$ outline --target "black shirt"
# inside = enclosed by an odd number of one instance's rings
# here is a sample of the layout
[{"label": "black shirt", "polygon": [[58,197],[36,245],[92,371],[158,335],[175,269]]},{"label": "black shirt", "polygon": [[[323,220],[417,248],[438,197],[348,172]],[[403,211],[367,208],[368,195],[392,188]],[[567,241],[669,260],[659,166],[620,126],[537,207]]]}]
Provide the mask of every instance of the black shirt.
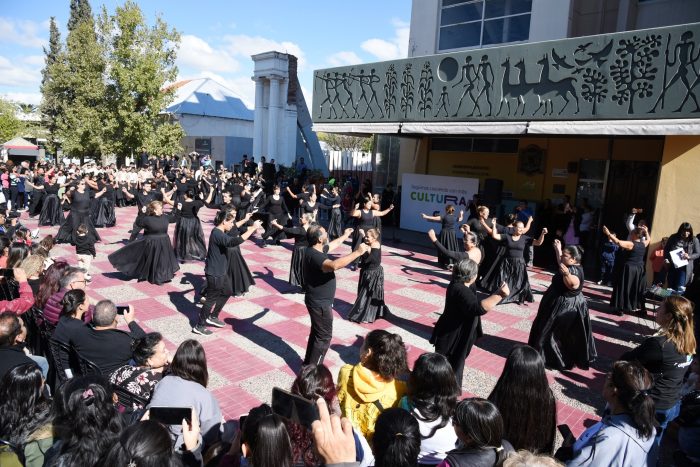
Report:
[{"label": "black shirt", "polygon": [[152,191],[145,193],[142,191],[136,192],[136,200],[138,208],[138,215],[141,216],[145,214],[144,209],[149,203],[157,199],[157,193]]},{"label": "black shirt", "polygon": [[336,288],[336,280],[334,272],[323,272],[322,265],[328,257],[327,252],[327,247],[321,252],[312,247],[306,249],[303,271],[306,291],[305,298],[306,304],[310,306],[321,307],[331,306],[333,302]]},{"label": "black shirt", "polygon": [[228,260],[226,254],[227,248],[239,245],[245,241],[239,236],[232,236],[225,233],[218,228],[214,228],[211,232],[209,240],[209,244],[205,264],[205,274],[211,276],[217,277],[226,275],[228,268]]},{"label": "black shirt", "polygon": [[21,346],[6,346],[0,347],[0,380],[12,369],[17,366],[35,362],[25,354]]},{"label": "black shirt", "polygon": [[95,240],[93,236],[89,233],[83,235],[78,235],[74,236],[75,240],[76,254],[81,255],[92,255],[94,258],[96,255],[95,244]]},{"label": "black shirt", "polygon": [[99,368],[102,374],[107,376],[120,367],[127,364],[132,358],[131,344],[134,339],[145,336],[145,331],[133,320],[129,325],[130,333],[116,329],[96,330],[89,326],[85,326],[83,331],[72,336],[72,343],[80,356],[96,364]]}]

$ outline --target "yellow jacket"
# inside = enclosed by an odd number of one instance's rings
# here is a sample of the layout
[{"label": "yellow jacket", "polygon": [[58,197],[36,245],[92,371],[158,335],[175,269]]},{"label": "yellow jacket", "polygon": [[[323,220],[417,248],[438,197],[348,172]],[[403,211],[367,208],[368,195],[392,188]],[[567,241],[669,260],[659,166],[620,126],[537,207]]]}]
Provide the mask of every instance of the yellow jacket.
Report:
[{"label": "yellow jacket", "polygon": [[376,420],[383,410],[397,406],[399,401],[406,392],[406,383],[395,379],[387,382],[378,375],[360,364],[355,365],[344,365],[340,370],[338,378],[338,397],[342,415],[350,420],[355,429],[359,430],[369,442],[374,434]]}]

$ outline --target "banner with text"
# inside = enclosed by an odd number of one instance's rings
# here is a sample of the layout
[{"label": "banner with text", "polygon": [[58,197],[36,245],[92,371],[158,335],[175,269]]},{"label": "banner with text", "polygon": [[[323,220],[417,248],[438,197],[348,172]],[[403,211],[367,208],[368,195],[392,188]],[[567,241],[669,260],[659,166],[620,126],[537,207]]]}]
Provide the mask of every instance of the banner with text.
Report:
[{"label": "banner with text", "polygon": [[479,180],[472,178],[450,177],[430,175],[404,173],[402,177],[402,189],[400,227],[404,229],[425,232],[432,228],[439,232],[441,228],[439,224],[421,219],[421,212],[431,216],[444,214],[447,205],[454,205],[457,217],[461,210],[465,211],[463,222],[467,220],[469,214],[467,210],[468,203],[479,190]]}]

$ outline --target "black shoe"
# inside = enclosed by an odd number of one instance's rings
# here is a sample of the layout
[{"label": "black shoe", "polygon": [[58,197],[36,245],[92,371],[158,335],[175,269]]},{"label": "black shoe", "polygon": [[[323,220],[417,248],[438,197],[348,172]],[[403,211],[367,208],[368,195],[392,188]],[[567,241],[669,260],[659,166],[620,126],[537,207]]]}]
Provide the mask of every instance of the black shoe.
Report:
[{"label": "black shoe", "polygon": [[193,333],[201,335],[205,335],[205,336],[213,334],[213,332],[205,327],[201,325],[198,325],[194,327],[193,326],[192,331]]},{"label": "black shoe", "polygon": [[206,324],[219,328],[225,327],[225,323],[217,318],[218,317],[211,316],[205,320]]}]

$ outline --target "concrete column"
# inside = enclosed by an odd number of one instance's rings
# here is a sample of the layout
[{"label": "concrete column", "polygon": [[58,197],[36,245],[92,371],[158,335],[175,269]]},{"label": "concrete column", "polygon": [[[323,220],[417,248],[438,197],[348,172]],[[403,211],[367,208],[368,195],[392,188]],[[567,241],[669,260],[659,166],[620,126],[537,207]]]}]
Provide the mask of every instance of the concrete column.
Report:
[{"label": "concrete column", "polygon": [[269,159],[278,157],[277,150],[277,128],[280,123],[278,115],[281,106],[280,103],[280,78],[276,76],[269,76],[270,86],[270,92],[267,137],[267,154],[263,154]]},{"label": "concrete column", "polygon": [[255,82],[255,98],[254,121],[253,158],[254,156],[258,161],[263,154],[263,141],[264,113],[263,109],[264,95],[264,80],[261,78],[252,78]]}]

